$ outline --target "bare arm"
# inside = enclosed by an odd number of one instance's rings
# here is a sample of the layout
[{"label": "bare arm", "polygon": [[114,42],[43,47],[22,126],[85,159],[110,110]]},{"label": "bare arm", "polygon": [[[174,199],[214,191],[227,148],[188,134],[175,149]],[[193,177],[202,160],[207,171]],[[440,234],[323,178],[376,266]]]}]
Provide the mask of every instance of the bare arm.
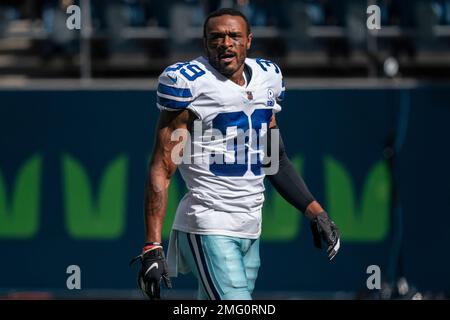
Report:
[{"label": "bare arm", "polygon": [[182,135],[182,139],[185,141],[189,126],[195,116],[187,110],[174,112],[168,111],[162,111],[159,118],[156,131],[156,135],[145,188],[144,205],[145,233],[145,242],[161,242],[161,233],[164,217],[166,212],[168,195],[168,189],[171,178],[176,171],[176,166],[173,162],[171,156],[172,150],[180,141],[171,141],[171,136],[174,131],[178,129],[186,129],[186,135]]}]

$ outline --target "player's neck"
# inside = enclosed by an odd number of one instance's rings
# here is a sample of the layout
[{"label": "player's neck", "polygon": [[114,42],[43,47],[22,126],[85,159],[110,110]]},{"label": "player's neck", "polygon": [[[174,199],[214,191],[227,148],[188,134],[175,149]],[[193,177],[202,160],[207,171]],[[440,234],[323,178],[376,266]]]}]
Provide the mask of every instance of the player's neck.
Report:
[{"label": "player's neck", "polygon": [[226,77],[230,80],[234,82],[240,86],[244,86],[246,83],[246,81],[244,77],[244,65],[245,67],[244,63],[235,73],[230,76]]}]

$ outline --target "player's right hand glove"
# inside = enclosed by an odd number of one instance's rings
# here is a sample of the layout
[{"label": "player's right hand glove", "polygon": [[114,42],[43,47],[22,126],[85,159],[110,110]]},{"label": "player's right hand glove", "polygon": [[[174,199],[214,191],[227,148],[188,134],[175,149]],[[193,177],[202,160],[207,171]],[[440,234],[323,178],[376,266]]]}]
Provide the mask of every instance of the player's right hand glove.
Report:
[{"label": "player's right hand glove", "polygon": [[154,246],[149,249],[145,250],[142,254],[134,258],[130,263],[130,264],[139,259],[141,260],[141,268],[138,274],[138,285],[146,297],[152,300],[160,300],[160,289],[161,281],[162,279],[167,289],[173,288],[167,272],[168,267],[165,258],[162,246]]},{"label": "player's right hand glove", "polygon": [[328,258],[330,261],[334,258],[338,251],[340,247],[340,234],[338,229],[334,223],[329,217],[325,211],[316,216],[310,221],[310,225],[312,232],[314,244],[317,248],[322,249],[322,240],[328,245],[327,250]]}]

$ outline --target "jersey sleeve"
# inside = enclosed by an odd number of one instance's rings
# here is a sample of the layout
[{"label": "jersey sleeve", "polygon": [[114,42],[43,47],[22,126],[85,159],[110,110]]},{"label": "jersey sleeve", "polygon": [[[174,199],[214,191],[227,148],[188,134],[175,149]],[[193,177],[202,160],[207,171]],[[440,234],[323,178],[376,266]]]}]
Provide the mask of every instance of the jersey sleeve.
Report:
[{"label": "jersey sleeve", "polygon": [[274,113],[280,112],[282,108],[280,104],[284,98],[285,90],[283,78],[281,70],[277,64],[269,60],[264,59],[260,58],[257,58],[254,60],[259,67],[258,70],[262,70],[261,71],[262,76],[266,78],[266,82],[268,86],[270,91],[269,96],[271,101],[271,105]]},{"label": "jersey sleeve", "polygon": [[157,96],[157,106],[160,110],[177,111],[185,109],[192,109],[192,102],[194,101],[194,97],[191,86],[189,84],[174,68],[168,67],[164,71],[159,77],[158,81]]},{"label": "jersey sleeve", "polygon": [[279,72],[276,75],[275,79],[276,83],[275,82],[276,94],[276,99],[274,109],[274,113],[280,112],[282,110],[281,103],[284,99],[285,93],[285,85],[282,74],[281,69],[277,66]]},{"label": "jersey sleeve", "polygon": [[277,98],[277,102],[282,102],[284,100],[285,92],[285,83],[283,78],[281,76],[281,89],[279,94]]}]

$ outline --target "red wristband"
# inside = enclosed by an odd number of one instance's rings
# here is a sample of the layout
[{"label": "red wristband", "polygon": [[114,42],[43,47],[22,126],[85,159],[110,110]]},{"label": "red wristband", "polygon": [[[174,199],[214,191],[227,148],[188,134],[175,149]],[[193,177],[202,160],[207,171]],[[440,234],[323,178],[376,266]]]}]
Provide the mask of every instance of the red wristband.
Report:
[{"label": "red wristband", "polygon": [[143,252],[148,252],[146,251],[152,250],[158,248],[162,248],[162,245],[160,244],[147,244],[149,245],[145,245],[143,248]]}]

